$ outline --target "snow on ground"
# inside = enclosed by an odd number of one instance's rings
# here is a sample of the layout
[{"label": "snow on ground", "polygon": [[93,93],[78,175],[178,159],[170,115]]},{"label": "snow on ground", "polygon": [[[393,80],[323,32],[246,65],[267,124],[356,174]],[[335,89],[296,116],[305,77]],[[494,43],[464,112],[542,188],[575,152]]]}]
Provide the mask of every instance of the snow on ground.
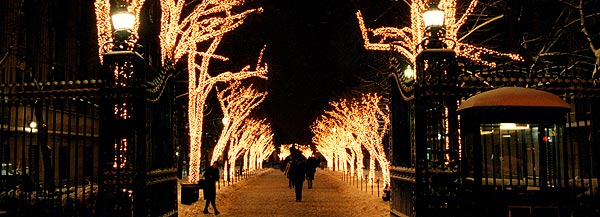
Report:
[{"label": "snow on ground", "polygon": [[[302,202],[296,202],[293,188],[288,188],[288,181],[281,171],[274,169],[260,170],[257,175],[247,178],[228,186],[221,186],[217,194],[217,207],[221,213],[219,216],[312,216],[367,216],[371,217],[384,216],[390,216],[390,203],[381,199],[381,191],[379,197],[375,188],[372,193],[370,187],[366,190],[356,186],[356,182],[351,185],[347,181],[343,181],[341,173],[318,169],[312,189],[308,189],[306,181],[304,183]],[[179,204],[179,216],[213,216],[214,211],[209,207],[210,214],[202,214],[205,202],[200,195],[200,199],[191,205]]]}]

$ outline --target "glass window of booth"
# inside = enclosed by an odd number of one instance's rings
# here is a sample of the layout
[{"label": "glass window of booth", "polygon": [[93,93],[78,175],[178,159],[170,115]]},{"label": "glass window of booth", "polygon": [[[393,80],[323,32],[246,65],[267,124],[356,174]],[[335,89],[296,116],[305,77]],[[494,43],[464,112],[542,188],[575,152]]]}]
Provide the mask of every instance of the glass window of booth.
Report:
[{"label": "glass window of booth", "polygon": [[480,148],[482,185],[501,186],[505,188],[524,187],[530,190],[542,187],[553,187],[562,184],[561,176],[561,171],[566,171],[562,166],[562,159],[560,153],[565,153],[564,147],[561,142],[562,128],[556,125],[547,125],[520,123],[493,123],[493,124],[480,124],[480,136],[481,146]]}]

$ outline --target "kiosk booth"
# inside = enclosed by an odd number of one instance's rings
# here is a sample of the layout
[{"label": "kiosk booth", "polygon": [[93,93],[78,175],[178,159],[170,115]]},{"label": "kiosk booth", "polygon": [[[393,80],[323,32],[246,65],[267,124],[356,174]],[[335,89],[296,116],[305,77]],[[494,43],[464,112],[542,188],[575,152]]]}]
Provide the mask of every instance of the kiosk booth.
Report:
[{"label": "kiosk booth", "polygon": [[[575,199],[578,195],[597,188],[597,181],[578,176],[580,167],[576,162],[580,153],[577,144],[570,143],[565,139],[566,118],[571,107],[557,95],[534,89],[519,87],[502,87],[475,95],[461,103],[457,110],[461,120],[461,179],[467,208],[477,216],[566,216]],[[589,181],[595,182],[591,186]]]}]

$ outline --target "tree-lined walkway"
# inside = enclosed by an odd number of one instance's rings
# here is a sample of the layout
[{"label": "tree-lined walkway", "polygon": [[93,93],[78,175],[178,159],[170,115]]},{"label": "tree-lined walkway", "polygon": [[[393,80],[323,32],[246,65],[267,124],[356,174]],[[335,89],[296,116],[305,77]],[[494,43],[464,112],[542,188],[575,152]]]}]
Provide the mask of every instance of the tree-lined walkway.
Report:
[{"label": "tree-lined walkway", "polygon": [[[309,216],[389,216],[389,202],[385,202],[375,195],[363,191],[342,181],[340,174],[325,170],[317,169],[317,171],[312,189],[308,189],[304,183],[302,202],[296,202],[294,191],[288,187],[288,180],[280,170],[269,169],[263,174],[221,189],[218,194],[217,205],[221,213],[219,216]],[[200,200],[189,206],[180,204],[180,216],[212,216],[201,213],[204,205],[204,200]]]}]

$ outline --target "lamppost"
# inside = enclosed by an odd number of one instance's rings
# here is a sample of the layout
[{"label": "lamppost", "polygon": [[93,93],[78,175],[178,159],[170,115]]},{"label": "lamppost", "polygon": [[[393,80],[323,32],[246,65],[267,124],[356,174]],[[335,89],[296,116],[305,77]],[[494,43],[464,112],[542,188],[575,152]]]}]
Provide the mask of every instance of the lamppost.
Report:
[{"label": "lamppost", "polygon": [[[459,187],[457,181],[459,177],[458,119],[456,113],[459,98],[456,87],[457,67],[456,53],[453,48],[456,43],[446,38],[446,30],[444,24],[445,14],[436,4],[432,4],[423,14],[423,19],[425,26],[424,39],[415,48],[420,51],[415,60],[414,67],[402,67],[401,64],[393,65],[398,74],[393,76],[397,85],[392,91],[391,113],[392,131],[391,141],[392,145],[391,192],[391,201],[400,201],[391,205],[391,213],[401,213],[408,216],[461,216],[456,212],[460,206],[457,194]],[[392,56],[391,63],[401,63],[399,58]],[[392,49],[397,44],[392,43]]]},{"label": "lamppost", "polygon": [[411,101],[414,107],[414,125],[411,130],[414,137],[411,146],[415,148],[416,160],[416,194],[415,209],[417,216],[457,216],[458,213],[454,213],[460,206],[457,201],[459,169],[458,119],[456,112],[458,104],[458,95],[455,82],[457,74],[457,63],[455,51],[447,47],[449,40],[445,38],[444,11],[440,10],[436,4],[432,4],[428,10],[422,15],[426,28],[425,38],[420,45],[423,50],[418,55],[415,62],[416,66],[416,80],[414,84],[414,97]]},{"label": "lamppost", "polygon": [[429,49],[434,48],[446,48],[447,46],[445,42],[444,43],[446,32],[444,25],[445,15],[444,11],[438,8],[437,4],[431,4],[428,10],[423,13],[423,19],[425,27],[425,39],[423,42],[426,50],[428,47]]},{"label": "lamppost", "polygon": [[113,50],[127,50],[130,48],[127,43],[130,39],[131,35],[135,22],[135,16],[127,10],[127,5],[123,4],[119,4],[115,10],[111,17],[112,24],[114,29],[113,34],[115,45],[116,47],[113,48]]},{"label": "lamppost", "polygon": [[145,98],[143,86],[145,79],[145,62],[141,55],[135,50],[137,47],[131,33],[135,19],[134,15],[128,12],[125,4],[120,4],[112,11],[113,37],[114,41],[107,44],[103,47],[106,51],[103,55],[103,67],[101,78],[103,82],[100,112],[100,128],[99,175],[100,179],[99,188],[99,195],[100,199],[98,204],[100,215],[113,216],[143,216],[145,211],[142,203],[145,199],[143,183],[138,180],[145,180],[145,163],[143,158],[145,151],[145,126],[143,118],[145,110],[143,103]]}]

